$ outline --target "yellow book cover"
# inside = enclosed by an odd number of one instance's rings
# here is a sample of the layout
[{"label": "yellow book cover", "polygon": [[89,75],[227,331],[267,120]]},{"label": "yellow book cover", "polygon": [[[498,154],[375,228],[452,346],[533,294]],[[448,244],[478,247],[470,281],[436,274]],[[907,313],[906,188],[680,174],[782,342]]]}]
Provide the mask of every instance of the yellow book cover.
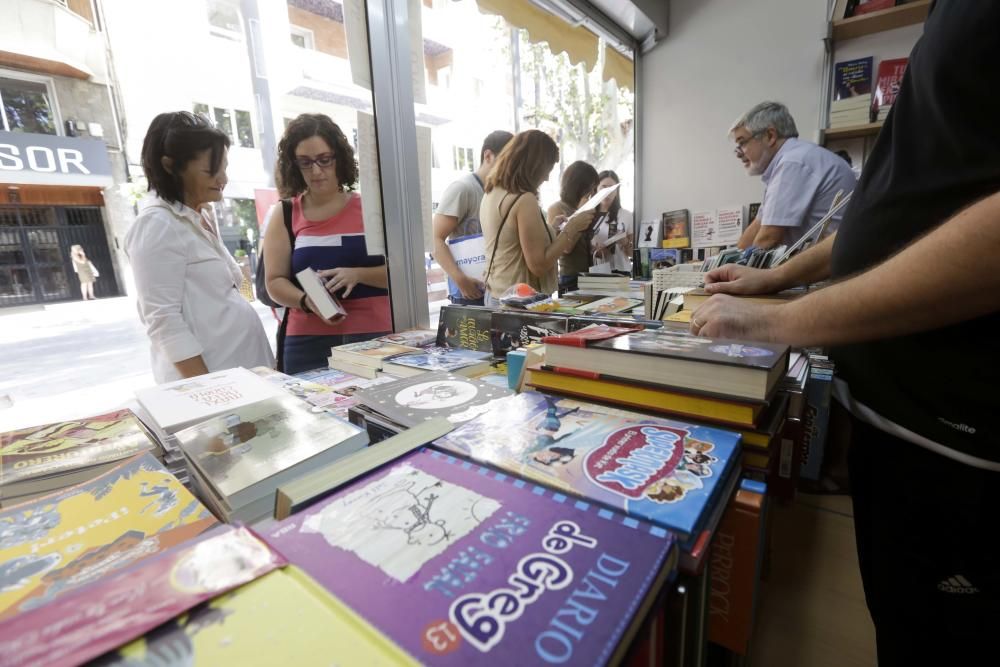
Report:
[{"label": "yellow book cover", "polygon": [[167,623],[93,663],[100,666],[141,664],[206,666],[233,665],[290,665],[296,667],[340,665],[418,665],[410,656],[298,569],[291,567],[282,570],[276,570]]},{"label": "yellow book cover", "polygon": [[685,323],[689,324],[691,320],[692,310],[681,310],[665,318],[664,317],[664,321]]},{"label": "yellow book cover", "polygon": [[676,237],[674,238],[669,238],[662,241],[662,248],[670,249],[673,248],[686,248],[690,246],[690,237]]},{"label": "yellow book cover", "polygon": [[87,483],[0,511],[0,621],[21,611],[41,606],[58,596],[198,535],[217,523],[204,506],[148,452],[129,460]]}]

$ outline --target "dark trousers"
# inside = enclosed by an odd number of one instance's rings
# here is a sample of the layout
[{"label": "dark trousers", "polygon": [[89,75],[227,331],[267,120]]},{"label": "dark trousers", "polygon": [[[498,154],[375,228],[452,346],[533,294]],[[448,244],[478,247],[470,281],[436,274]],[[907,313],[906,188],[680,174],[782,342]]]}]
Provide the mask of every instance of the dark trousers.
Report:
[{"label": "dark trousers", "polygon": [[459,305],[484,306],[484,296],[477,299],[469,299],[464,297],[448,295],[450,302],[454,305]]},{"label": "dark trousers", "polygon": [[386,335],[391,332],[319,336],[315,335],[297,336],[285,336],[283,342],[283,372],[290,375],[314,369],[327,367],[330,354],[330,348],[348,343],[364,341]]},{"label": "dark trousers", "polygon": [[892,436],[854,419],[849,461],[858,555],[867,604],[876,628],[879,667],[929,665],[996,664],[995,647],[1000,627],[1000,473],[974,468]]}]

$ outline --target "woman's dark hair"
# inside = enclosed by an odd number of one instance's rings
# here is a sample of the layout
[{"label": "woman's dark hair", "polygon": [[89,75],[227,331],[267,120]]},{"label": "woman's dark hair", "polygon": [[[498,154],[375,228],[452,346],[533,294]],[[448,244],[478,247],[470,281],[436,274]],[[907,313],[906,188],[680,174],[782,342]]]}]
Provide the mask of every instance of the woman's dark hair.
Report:
[{"label": "woman's dark hair", "polygon": [[576,161],[569,165],[563,173],[561,179],[560,200],[575,210],[579,207],[582,199],[595,191],[600,179],[595,168],[585,161]]},{"label": "woman's dark hair", "polygon": [[[154,118],[144,138],[141,155],[141,162],[148,184],[148,190],[156,192],[159,197],[170,202],[184,202],[183,183],[180,175],[188,164],[204,151],[210,150],[210,167],[213,174],[219,171],[225,152],[230,147],[230,139],[226,134],[212,125],[205,117],[184,111],[161,113]],[[172,171],[167,171],[163,164],[163,157],[172,158]]]},{"label": "woman's dark hair", "polygon": [[341,189],[352,190],[357,180],[358,170],[353,148],[339,126],[330,118],[323,114],[302,114],[289,123],[278,146],[278,154],[275,170],[275,179],[281,197],[286,198],[297,196],[307,190],[307,184],[301,170],[295,162],[295,151],[299,143],[314,136],[320,137],[330,146],[335,158],[335,172]]},{"label": "woman's dark hair", "polygon": [[[621,208],[620,194],[620,190],[616,190],[614,194],[614,198],[608,210],[607,222],[617,222],[619,212]],[[598,175],[598,183],[608,177],[616,183],[620,183],[620,179],[616,173],[612,170],[603,170]]]},{"label": "woman's dark hair", "polygon": [[559,160],[559,148],[552,138],[541,130],[533,129],[520,132],[504,146],[486,180],[485,191],[490,193],[496,186],[512,193],[533,193],[537,195],[537,189],[544,180],[552,166]]}]

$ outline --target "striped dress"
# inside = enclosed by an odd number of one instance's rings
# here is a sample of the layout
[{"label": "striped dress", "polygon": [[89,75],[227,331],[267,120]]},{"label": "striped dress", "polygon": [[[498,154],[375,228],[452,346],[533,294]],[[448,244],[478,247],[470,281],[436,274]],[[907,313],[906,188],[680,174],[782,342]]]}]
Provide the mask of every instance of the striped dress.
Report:
[{"label": "striped dress", "polygon": [[[292,255],[292,273],[296,273],[308,267],[318,270],[342,267],[368,267],[385,265],[385,258],[381,255],[372,256],[368,254],[365,239],[360,195],[352,193],[348,202],[339,213],[323,221],[310,221],[302,214],[301,195],[293,198],[292,221],[295,243]],[[349,315],[337,325],[330,325],[318,316],[295,309],[290,311],[287,336],[319,336],[360,334],[392,331],[391,308],[387,290],[358,283],[347,298],[340,301]]]}]

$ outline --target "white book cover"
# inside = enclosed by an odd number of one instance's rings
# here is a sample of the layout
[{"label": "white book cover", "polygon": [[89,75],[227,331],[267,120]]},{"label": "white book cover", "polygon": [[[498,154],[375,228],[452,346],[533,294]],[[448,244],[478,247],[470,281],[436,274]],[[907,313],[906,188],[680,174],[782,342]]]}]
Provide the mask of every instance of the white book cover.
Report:
[{"label": "white book cover", "polygon": [[301,286],[318,310],[321,317],[328,320],[337,315],[347,315],[347,311],[343,307],[338,300],[333,297],[325,287],[322,280],[312,268],[307,268],[295,274]]},{"label": "white book cover", "polygon": [[166,433],[174,433],[188,426],[236,408],[283,395],[282,390],[247,369],[236,368],[184,379],[136,391],[137,401]]},{"label": "white book cover", "polygon": [[641,248],[659,248],[662,240],[661,225],[661,220],[657,219],[656,220],[642,221],[639,228],[639,236],[637,242],[637,246]]},{"label": "white book cover", "polygon": [[698,248],[718,246],[717,238],[719,234],[717,217],[715,211],[700,211],[692,213],[691,217],[692,237],[692,247]]},{"label": "white book cover", "polygon": [[717,210],[717,221],[718,235],[715,241],[717,244],[729,246],[737,244],[742,234],[743,228],[743,206],[732,206],[727,208],[721,208]]}]

